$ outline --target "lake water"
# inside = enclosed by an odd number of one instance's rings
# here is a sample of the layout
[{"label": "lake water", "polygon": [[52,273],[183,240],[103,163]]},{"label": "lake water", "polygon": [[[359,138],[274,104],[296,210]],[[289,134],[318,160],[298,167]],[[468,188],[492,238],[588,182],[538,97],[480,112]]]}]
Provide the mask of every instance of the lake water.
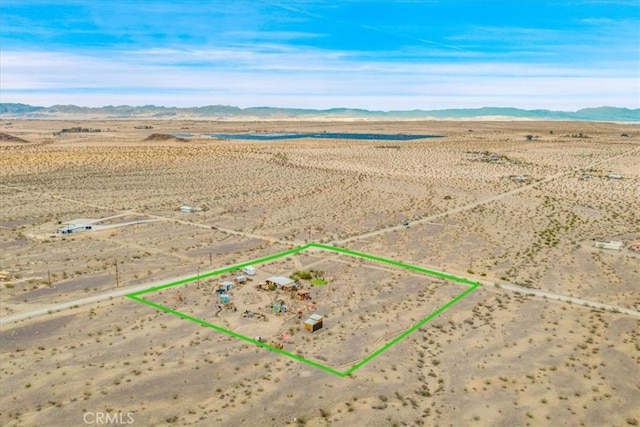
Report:
[{"label": "lake water", "polygon": [[[324,139],[342,139],[365,140],[398,141],[403,141],[430,138],[435,138],[444,137],[440,135],[414,134],[384,134],[362,133],[340,133],[321,132],[317,133],[225,133],[216,133],[202,134],[214,138],[241,140],[260,140],[264,141],[307,138]],[[173,136],[185,137],[192,136],[191,134],[179,133],[174,133]]]}]

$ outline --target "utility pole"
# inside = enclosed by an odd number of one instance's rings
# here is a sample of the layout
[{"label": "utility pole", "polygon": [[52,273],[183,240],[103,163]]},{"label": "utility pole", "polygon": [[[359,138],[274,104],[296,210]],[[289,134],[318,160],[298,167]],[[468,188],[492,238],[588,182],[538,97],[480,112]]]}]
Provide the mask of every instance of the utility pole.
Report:
[{"label": "utility pole", "polygon": [[212,252],[210,252],[209,257],[210,263],[210,267],[212,264]]},{"label": "utility pole", "polygon": [[116,283],[116,287],[119,287],[119,280],[118,263],[116,258],[115,260],[115,265]]},{"label": "utility pole", "polygon": [[197,286],[199,289],[200,283],[200,268],[198,265],[197,270]]},{"label": "utility pole", "polygon": [[49,269],[47,270],[48,276],[48,286],[50,287],[52,286],[51,277],[50,271]]}]

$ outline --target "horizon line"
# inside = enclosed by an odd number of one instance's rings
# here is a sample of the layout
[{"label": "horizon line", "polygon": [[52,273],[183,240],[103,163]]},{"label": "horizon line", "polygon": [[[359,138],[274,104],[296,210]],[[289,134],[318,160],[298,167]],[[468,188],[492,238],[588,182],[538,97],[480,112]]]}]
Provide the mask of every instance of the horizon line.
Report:
[{"label": "horizon line", "polygon": [[509,106],[488,105],[480,107],[459,107],[437,108],[412,108],[408,109],[374,110],[357,107],[339,106],[327,108],[291,107],[284,107],[265,105],[259,105],[244,107],[228,104],[208,104],[188,106],[176,106],[152,104],[140,104],[136,105],[124,104],[115,105],[109,104],[98,106],[93,106],[74,104],[54,104],[46,106],[17,102],[0,102],[0,105],[21,105],[36,108],[48,109],[55,107],[74,107],[90,109],[119,108],[125,107],[134,108],[154,107],[158,108],[175,109],[194,109],[210,107],[222,107],[233,108],[241,110],[256,109],[269,109],[292,110],[315,111],[348,110],[386,113],[393,112],[433,111],[462,110],[503,109],[509,109],[525,111],[543,111],[567,113],[576,113],[583,110],[594,109],[603,109],[608,108],[629,110],[631,111],[640,110],[640,107],[625,107],[610,105],[602,105],[579,108],[575,110],[555,110],[547,108],[528,108]]}]

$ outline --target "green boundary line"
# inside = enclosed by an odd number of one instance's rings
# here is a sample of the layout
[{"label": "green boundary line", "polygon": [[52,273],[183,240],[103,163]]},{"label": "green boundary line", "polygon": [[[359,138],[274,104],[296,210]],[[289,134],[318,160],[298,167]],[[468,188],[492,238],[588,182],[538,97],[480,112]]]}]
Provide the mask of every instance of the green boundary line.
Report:
[{"label": "green boundary line", "polygon": [[404,332],[393,339],[379,349],[364,358],[350,369],[345,372],[343,376],[349,375],[366,364],[391,347],[406,337],[411,334],[447,309],[472,292],[480,285],[476,284],[455,297],[450,301],[437,309],[422,320],[418,322]]},{"label": "green boundary line", "polygon": [[450,274],[429,269],[389,259],[351,250],[328,245],[313,243],[311,243],[304,246],[336,252],[367,259],[392,265],[403,268],[412,270],[445,279],[472,286],[479,285],[479,283],[468,280],[468,279],[456,276]]},{"label": "green boundary line", "polygon": [[[350,375],[391,347],[396,344],[468,295],[476,289],[480,284],[461,277],[381,257],[329,245],[314,243],[310,243],[283,252],[215,270],[129,294],[126,297],[162,311],[193,322],[202,326],[211,328],[217,331],[280,354],[341,377]],[[255,264],[262,264],[283,257],[301,252],[311,248],[330,251],[388,264],[456,282],[469,286],[466,290],[435,310],[423,319],[419,321],[377,350],[366,356],[347,370],[342,372],[317,362],[259,341],[162,305],[139,296],[154,292],[164,289],[189,283],[200,279],[214,276]]]}]

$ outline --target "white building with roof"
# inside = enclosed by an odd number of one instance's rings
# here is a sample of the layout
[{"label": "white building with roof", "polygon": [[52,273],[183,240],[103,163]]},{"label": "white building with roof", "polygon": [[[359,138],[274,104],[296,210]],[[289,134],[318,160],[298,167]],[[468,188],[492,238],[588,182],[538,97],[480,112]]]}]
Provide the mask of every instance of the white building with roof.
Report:
[{"label": "white building with roof", "polygon": [[180,210],[181,212],[190,213],[201,211],[201,208],[197,207],[193,207],[185,205],[184,205],[180,207]]},{"label": "white building with roof", "polygon": [[267,279],[266,280],[267,284],[273,283],[278,289],[289,288],[296,285],[295,281],[289,278],[281,276],[273,276]]},{"label": "white building with roof", "polygon": [[623,242],[619,241],[596,241],[595,243],[595,247],[598,248],[604,249],[621,250],[623,246]]},{"label": "white building with roof", "polygon": [[84,231],[92,230],[93,226],[89,224],[67,224],[62,227],[58,228],[57,232],[60,234],[69,234],[76,233]]}]

